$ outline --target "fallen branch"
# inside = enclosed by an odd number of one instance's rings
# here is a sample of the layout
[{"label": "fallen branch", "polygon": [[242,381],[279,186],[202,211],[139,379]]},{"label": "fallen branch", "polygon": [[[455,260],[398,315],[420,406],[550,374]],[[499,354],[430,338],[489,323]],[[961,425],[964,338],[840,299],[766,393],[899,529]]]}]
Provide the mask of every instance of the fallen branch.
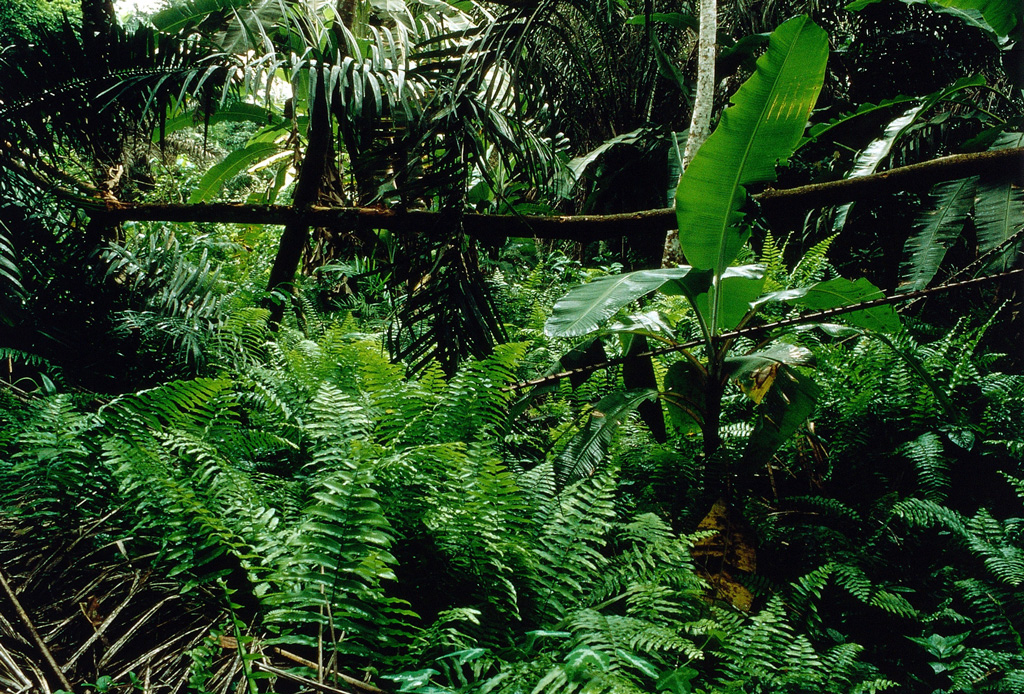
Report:
[{"label": "fallen branch", "polygon": [[28,631],[32,639],[46,662],[51,668],[62,688],[69,692],[73,689],[71,684],[55,660],[51,652],[44,642],[29,616],[21,604],[8,582],[4,572],[0,568],[0,585],[10,601],[16,612]]},{"label": "fallen branch", "polygon": [[[452,213],[421,210],[398,211],[380,208],[336,208],[316,206],[255,205],[234,203],[170,204],[139,204],[114,201],[98,202],[90,214],[102,215],[110,222],[135,221],[196,222],[239,224],[282,225],[300,223],[315,227],[338,227],[355,231],[374,229],[419,233],[436,230],[442,233],[456,222]],[[1004,179],[1024,175],[1024,147],[948,156],[867,176],[777,190],[769,189],[751,197],[767,207],[784,206],[808,208],[831,205],[884,195],[903,190],[923,190],[938,182],[979,174]],[[673,207],[617,214],[562,216],[467,214],[461,216],[462,227],[469,236],[496,243],[508,237],[531,237],[587,242],[619,237],[664,233],[676,223]]]},{"label": "fallen branch", "polygon": [[277,647],[273,647],[273,652],[280,656],[298,664],[311,668],[317,671],[322,675],[328,675],[335,676],[350,685],[372,694],[387,694],[385,691],[373,685],[335,671],[329,671],[319,666],[314,662],[302,657]]},{"label": "fallen branch", "polygon": [[[917,291],[897,294],[830,309],[815,312],[787,319],[725,332],[715,336],[715,340],[719,341],[754,335],[778,329],[816,322],[836,316],[880,306],[909,301],[972,285],[1024,275],[1024,268],[942,285]],[[705,339],[697,339],[685,343],[647,351],[626,357],[616,358],[529,380],[503,387],[501,391],[508,392],[553,383],[575,375],[587,374],[600,369],[622,364],[631,360],[654,357],[681,351],[705,344]]]},{"label": "fallen branch", "polygon": [[255,670],[266,672],[281,678],[300,683],[309,688],[330,694],[352,694],[351,692],[320,683],[305,677],[299,676],[266,664],[260,661],[254,661],[253,666]]}]

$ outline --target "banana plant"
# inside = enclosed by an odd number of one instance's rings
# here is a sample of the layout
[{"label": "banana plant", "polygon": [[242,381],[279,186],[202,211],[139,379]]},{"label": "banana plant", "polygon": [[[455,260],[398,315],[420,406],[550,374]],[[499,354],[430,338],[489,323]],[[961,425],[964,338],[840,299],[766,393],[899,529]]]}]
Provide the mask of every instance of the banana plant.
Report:
[{"label": "banana plant", "polygon": [[[569,338],[613,334],[620,340],[626,361],[623,371],[626,392],[613,394],[598,402],[579,436],[564,450],[555,467],[562,484],[590,473],[599,462],[616,425],[643,402],[656,406],[640,411],[656,436],[664,429],[664,411],[678,432],[702,434],[705,457],[710,458],[721,446],[719,421],[724,390],[734,380],[757,405],[757,418],[744,455],[752,461],[769,457],[813,412],[818,387],[797,367],[813,365],[813,353],[801,346],[769,338],[755,348],[742,351],[732,332],[747,325],[763,307],[774,304],[820,310],[845,306],[883,296],[868,280],[833,279],[779,291],[766,291],[765,267],[757,264],[734,265],[751,233],[749,187],[775,181],[777,165],[785,164],[800,141],[822,85],[828,50],[826,33],[806,17],[797,17],[781,25],[770,35],[768,49],[757,62],[755,73],[741,86],[715,129],[681,177],[675,196],[680,243],[688,265],[603,277],[575,288],[558,300],[544,330],[551,337]],[[670,365],[659,390],[647,346],[648,338],[679,347],[685,338],[648,313],[606,327],[607,321],[634,302],[655,291],[686,298],[702,333],[697,347],[678,350],[684,358]],[[851,324],[871,330],[891,330],[900,326],[894,310],[886,306],[851,312],[846,317]]]}]

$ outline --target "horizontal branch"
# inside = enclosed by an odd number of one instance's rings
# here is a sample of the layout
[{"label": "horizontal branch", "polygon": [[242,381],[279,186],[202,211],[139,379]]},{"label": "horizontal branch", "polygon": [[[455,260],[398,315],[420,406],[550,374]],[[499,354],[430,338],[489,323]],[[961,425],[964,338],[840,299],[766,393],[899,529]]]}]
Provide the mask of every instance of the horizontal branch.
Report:
[{"label": "horizontal branch", "polygon": [[[731,340],[739,337],[756,335],[783,328],[820,322],[836,316],[880,306],[915,300],[928,296],[983,283],[1024,275],[1024,269],[1015,269],[1004,272],[941,285],[916,291],[901,293],[815,312],[769,323],[739,329],[722,333],[714,337],[715,341]],[[627,361],[664,355],[689,349],[706,344],[703,338],[680,344],[651,350],[626,357],[616,358],[513,384],[502,388],[506,392],[553,383],[577,375],[584,375],[600,369],[622,364]]]},{"label": "horizontal branch", "polygon": [[[231,203],[171,204],[137,204],[112,201],[93,213],[105,215],[112,222],[129,221],[206,222],[240,224],[282,225],[297,222],[316,227],[340,227],[356,231],[379,229],[413,233],[445,230],[456,222],[452,213],[421,210],[398,211],[380,208],[335,208],[314,206],[303,208],[279,205],[255,205]],[[980,174],[1003,178],[1021,175],[1024,171],[1024,147],[950,156],[861,177],[778,190],[767,190],[752,197],[767,206],[786,205],[806,208],[843,203],[904,190],[925,189],[936,182]],[[465,232],[475,238],[496,243],[508,237],[531,237],[589,242],[619,237],[661,234],[675,225],[675,209],[666,208],[618,214],[563,216],[465,214],[460,218]]]},{"label": "horizontal branch", "polygon": [[[94,214],[101,214],[111,221],[130,221],[198,222],[236,224],[284,225],[295,222],[315,227],[338,227],[355,231],[371,229],[386,229],[399,232],[416,232],[443,231],[456,223],[454,213],[422,210],[399,211],[381,208],[333,207],[312,206],[303,208],[281,205],[258,205],[231,203],[164,204],[140,204],[110,202]],[[543,216],[494,215],[469,213],[462,216],[462,225],[467,234],[477,239],[499,241],[508,237],[528,237],[588,241],[632,235],[652,228],[662,231],[674,221],[674,210],[666,209],[609,215]]]},{"label": "horizontal branch", "polygon": [[936,183],[977,175],[981,175],[1002,180],[1024,176],[1024,147],[953,155],[892,169],[875,174],[778,190],[770,189],[754,196],[762,205],[790,204],[806,208],[829,206],[902,191],[926,190]]}]

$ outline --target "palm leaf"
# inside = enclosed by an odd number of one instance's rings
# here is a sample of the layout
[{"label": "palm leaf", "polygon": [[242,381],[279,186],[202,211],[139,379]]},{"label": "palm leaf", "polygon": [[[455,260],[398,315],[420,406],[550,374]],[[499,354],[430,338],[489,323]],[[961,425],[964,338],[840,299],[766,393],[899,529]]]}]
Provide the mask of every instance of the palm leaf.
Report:
[{"label": "palm leaf", "polygon": [[[975,217],[979,246],[979,251],[983,253],[996,248],[1005,243],[1016,233],[1024,227],[1024,191],[1017,185],[1007,182],[997,183],[983,183],[979,186],[975,206]],[[1008,249],[998,255],[989,266],[1003,271],[1010,267],[1016,254],[1013,250]],[[1015,248],[1021,248],[1019,242]]]},{"label": "palm leaf", "polygon": [[[926,112],[940,102],[950,98],[958,92],[965,89],[985,85],[985,78],[979,75],[959,79],[948,87],[923,97],[918,105],[908,109],[888,124],[884,130],[882,136],[874,140],[856,156],[852,167],[846,178],[860,177],[875,173],[880,165],[889,155],[893,146],[917,121],[920,115]],[[848,203],[838,208],[833,224],[833,231],[838,233],[844,226],[853,203]]]},{"label": "palm leaf", "polygon": [[905,252],[909,257],[905,263],[904,278],[900,288],[905,291],[915,291],[925,288],[935,275],[949,247],[959,238],[973,206],[978,176],[938,184],[933,189],[931,195],[935,202],[933,207],[926,210],[917,220],[918,231],[906,241]]},{"label": "palm leaf", "polygon": [[[999,43],[999,39],[1005,40],[1019,23],[1022,12],[1019,0],[930,0],[926,4],[936,12],[953,15],[967,23],[983,30]],[[846,6],[847,10],[858,11],[880,0],[858,0]],[[920,4],[920,0],[901,0],[906,4]]]},{"label": "palm leaf", "polygon": [[827,34],[806,17],[797,17],[780,26],[771,36],[768,51],[757,61],[757,70],[735,95],[732,106],[724,111],[719,126],[700,149],[681,179],[676,196],[676,208],[682,249],[688,261],[696,268],[715,270],[719,276],[735,257],[749,234],[740,211],[747,197],[746,185],[775,180],[775,165],[788,159],[797,144],[822,85],[828,49]]},{"label": "palm leaf", "polygon": [[615,432],[627,416],[644,402],[658,396],[658,390],[643,388],[612,393],[598,402],[593,409],[584,428],[572,439],[555,461],[556,482],[561,486],[592,476],[608,451],[609,445]]},{"label": "palm leaf", "polygon": [[[983,181],[979,187],[975,201],[975,220],[980,252],[984,253],[1000,246],[1008,241],[1010,237],[1024,228],[1024,191],[1017,182],[987,182]],[[1003,133],[997,140],[991,149],[1001,149],[1021,147],[1024,142],[1024,133]],[[989,266],[1004,270],[1009,268],[1022,244],[1018,243],[998,255]]]},{"label": "palm leaf", "polygon": [[578,337],[592,332],[620,309],[643,296],[672,282],[676,288],[685,287],[687,294],[695,295],[705,291],[711,278],[705,273],[696,273],[689,267],[683,267],[641,271],[604,277],[573,289],[556,302],[552,315],[545,324],[545,334],[554,337]]},{"label": "palm leaf", "polygon": [[268,158],[279,152],[280,148],[274,142],[255,142],[242,149],[231,152],[220,162],[207,171],[202,178],[198,186],[192,193],[189,200],[190,204],[211,200],[219,194],[223,186],[231,179],[243,172],[251,166]]}]

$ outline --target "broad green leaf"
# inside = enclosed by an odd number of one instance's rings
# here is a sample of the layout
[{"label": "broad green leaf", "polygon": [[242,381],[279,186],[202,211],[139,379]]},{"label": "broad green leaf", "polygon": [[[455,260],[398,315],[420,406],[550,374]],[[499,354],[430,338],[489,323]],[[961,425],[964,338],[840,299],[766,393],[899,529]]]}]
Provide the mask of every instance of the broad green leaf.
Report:
[{"label": "broad green leaf", "polygon": [[707,380],[707,373],[695,363],[687,359],[671,364],[664,378],[664,391],[661,397],[666,406],[666,411],[669,421],[677,431],[683,434],[700,433],[705,423],[705,391]]},{"label": "broad green leaf", "polygon": [[578,337],[592,332],[624,306],[651,292],[660,288],[668,282],[685,280],[693,268],[683,267],[641,271],[619,275],[606,276],[572,289],[555,303],[552,314],[545,324],[545,334],[554,337]]},{"label": "broad green leaf", "polygon": [[925,288],[935,275],[947,251],[960,236],[973,206],[978,176],[937,184],[932,191],[933,205],[916,219],[917,232],[907,240],[904,250],[907,259],[904,265],[904,276],[900,291],[915,291]]},{"label": "broad green leaf", "polygon": [[[732,266],[725,270],[719,282],[720,302],[717,325],[712,329],[716,333],[736,328],[752,307],[752,303],[761,296],[765,281],[764,269],[761,265]],[[694,304],[696,309],[704,316],[706,321],[710,321],[709,292],[696,297]]]},{"label": "broad green leaf", "polygon": [[[881,137],[875,139],[854,158],[853,166],[845,178],[854,178],[874,174],[880,165],[889,155],[893,146],[916,122],[919,117],[940,102],[950,98],[960,91],[985,84],[984,76],[977,75],[958,79],[953,85],[923,97],[919,103],[888,123]],[[838,233],[844,226],[853,203],[848,203],[837,208],[833,225],[833,232]]]},{"label": "broad green leaf", "polygon": [[757,464],[762,464],[812,415],[820,390],[813,380],[780,363],[773,384],[756,410],[757,419],[744,455],[745,459]]},{"label": "broad green leaf", "polygon": [[[778,301],[804,307],[816,311],[832,309],[865,301],[883,298],[884,294],[868,280],[864,278],[852,281],[842,277],[817,283],[805,288],[786,290],[765,295],[757,300],[756,305],[762,305],[771,301]],[[895,311],[891,306],[883,305],[852,312],[844,315],[844,320],[851,325],[878,331],[897,331],[901,324]]]},{"label": "broad green leaf", "polygon": [[625,418],[643,402],[657,396],[657,391],[652,389],[641,389],[613,393],[600,400],[593,408],[583,429],[577,433],[554,462],[556,481],[563,486],[576,480],[592,475],[607,453],[609,444],[615,432]]},{"label": "broad green leaf", "polygon": [[659,676],[658,671],[650,661],[634,653],[621,648],[616,648],[615,653],[618,658],[630,664],[631,666],[644,675],[653,679]]},{"label": "broad green leaf", "polygon": [[608,325],[601,334],[629,333],[670,336],[674,334],[674,329],[666,317],[657,311],[649,311],[629,315]]},{"label": "broad green leaf", "polygon": [[220,12],[232,12],[250,4],[250,0],[188,0],[184,2],[177,2],[172,6],[153,15],[150,20],[157,30],[167,33],[176,33],[186,28],[194,27],[201,23],[208,15]]},{"label": "broad green leaf", "polygon": [[437,660],[448,659],[455,659],[457,664],[462,665],[478,659],[487,653],[488,649],[476,647],[453,652],[440,656]]},{"label": "broad green leaf", "polygon": [[685,666],[669,671],[663,672],[657,680],[656,685],[657,692],[668,692],[671,694],[690,694],[692,691],[691,681],[700,674],[697,670]]},{"label": "broad green leaf", "polygon": [[230,153],[227,157],[209,170],[202,178],[199,184],[190,197],[189,203],[193,204],[210,200],[218,194],[225,183],[253,165],[279,152],[280,148],[274,143],[258,142]]},{"label": "broad green leaf", "polygon": [[926,103],[933,105],[967,87],[985,85],[984,76],[977,75],[959,79],[952,85],[925,96],[900,95],[877,103],[865,103],[858,106],[855,110],[824,123],[817,124],[810,129],[807,137],[801,141],[799,148],[819,138],[826,133],[855,119],[889,109],[898,105],[913,103],[917,104]]},{"label": "broad green leaf", "polygon": [[[917,117],[925,108],[925,104],[920,104],[907,110],[902,114],[888,123],[881,137],[875,139],[855,157],[853,165],[846,178],[854,178],[873,174],[881,163],[889,154],[894,143],[915,121]],[[854,203],[847,203],[837,208],[832,228],[833,233],[839,233],[843,228]]]},{"label": "broad green leaf", "polygon": [[746,185],[776,180],[775,167],[787,161],[802,134],[822,84],[828,51],[826,33],[806,17],[797,17],[781,25],[770,37],[768,50],[757,62],[757,69],[733,97],[733,104],[723,112],[719,125],[699,150],[682,177],[676,195],[676,209],[682,249],[687,259],[695,268],[709,269],[720,275],[736,256],[749,234],[741,210],[747,198]]},{"label": "broad green leaf", "polygon": [[399,685],[398,692],[405,692],[414,691],[429,684],[430,677],[440,673],[436,670],[431,668],[421,670],[405,672],[393,675],[383,675],[384,678],[392,681]]},{"label": "broad green leaf", "polygon": [[569,162],[558,186],[559,193],[564,196],[570,196],[573,188],[589,167],[606,151],[619,144],[632,144],[642,137],[644,129],[638,129],[631,132],[617,136],[606,141],[589,152],[573,159]]}]

